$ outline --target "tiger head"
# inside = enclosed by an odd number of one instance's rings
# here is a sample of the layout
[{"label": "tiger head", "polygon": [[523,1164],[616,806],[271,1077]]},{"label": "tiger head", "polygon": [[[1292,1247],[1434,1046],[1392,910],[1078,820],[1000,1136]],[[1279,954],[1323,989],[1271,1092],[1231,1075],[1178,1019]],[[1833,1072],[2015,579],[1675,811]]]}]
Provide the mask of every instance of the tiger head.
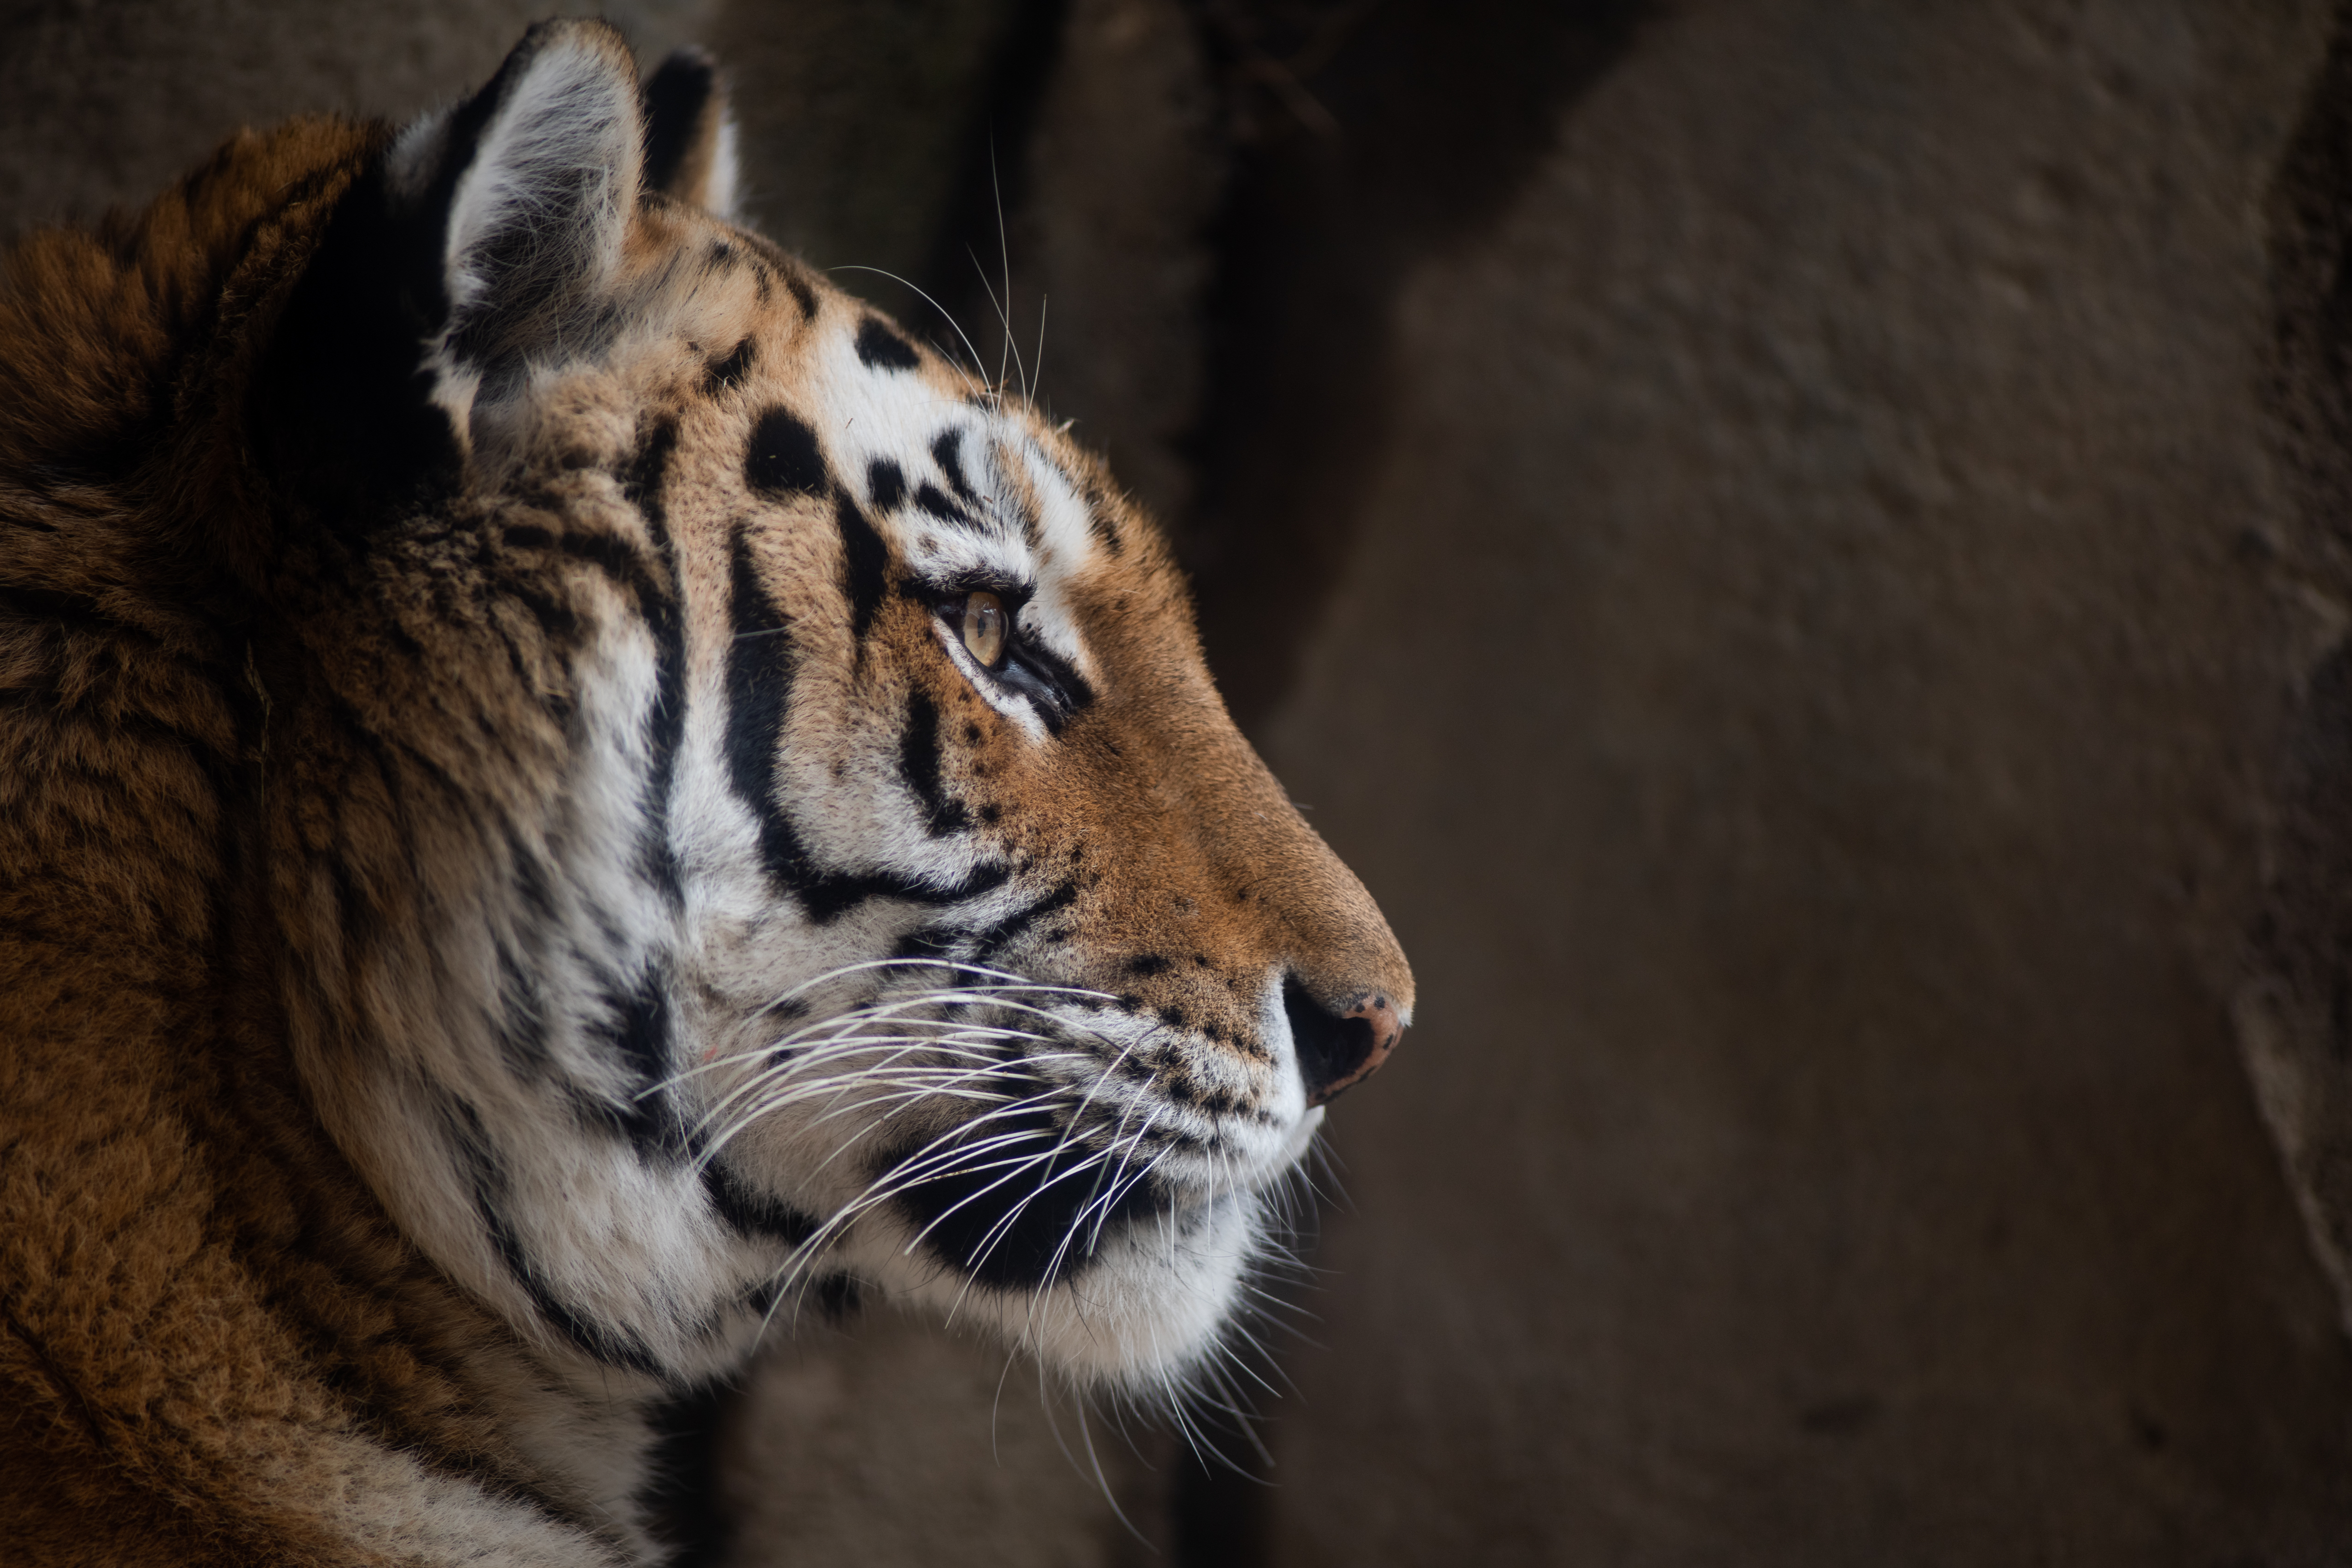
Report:
[{"label": "tiger head", "polygon": [[1378,908],[1305,822],[1230,721],[1205,670],[1181,578],[1160,535],[1063,430],[729,219],[733,152],[708,63],[679,57],[642,89],[625,46],[601,24],[537,27],[478,95],[400,132],[365,136],[257,361],[250,407],[254,463],[271,518],[250,676],[269,704],[262,790],[281,993],[303,1076],[330,1128],[415,1244],[556,1362],[677,1385],[738,1363],[767,1319],[844,1279],[987,1324],[1083,1384],[1149,1389],[1183,1377],[1219,1339],[1326,1100],[1377,1067],[1411,1017],[1411,973]]}]

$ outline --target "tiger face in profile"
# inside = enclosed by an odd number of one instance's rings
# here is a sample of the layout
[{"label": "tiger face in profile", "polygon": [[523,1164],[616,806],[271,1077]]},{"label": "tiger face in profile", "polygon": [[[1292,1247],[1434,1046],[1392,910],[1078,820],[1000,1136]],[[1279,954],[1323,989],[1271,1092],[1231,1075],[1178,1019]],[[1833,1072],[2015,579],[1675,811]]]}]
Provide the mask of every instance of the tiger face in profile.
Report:
[{"label": "tiger face in profile", "polygon": [[1412,981],[1387,925],[1234,731],[1209,681],[1167,545],[1066,434],[730,221],[732,149],[708,63],[681,57],[641,88],[625,46],[601,24],[539,26],[478,95],[403,130],[314,121],[239,139],[138,218],[34,237],[8,256],[0,297],[0,1536],[39,1561],[622,1563],[659,1557],[642,1509],[652,1407],[742,1364],[770,1321],[848,1280],[984,1325],[1085,1386],[1174,1391],[1211,1357],[1326,1100],[1377,1067],[1409,1020]]}]

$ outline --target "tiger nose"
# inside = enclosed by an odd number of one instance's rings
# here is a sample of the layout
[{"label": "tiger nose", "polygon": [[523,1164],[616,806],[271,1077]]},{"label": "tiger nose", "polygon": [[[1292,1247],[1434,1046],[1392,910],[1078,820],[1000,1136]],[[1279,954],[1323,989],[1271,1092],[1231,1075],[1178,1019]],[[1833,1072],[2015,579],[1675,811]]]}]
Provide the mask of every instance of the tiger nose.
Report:
[{"label": "tiger nose", "polygon": [[1382,991],[1359,994],[1348,1003],[1344,1011],[1335,1011],[1320,1003],[1293,976],[1286,980],[1283,1000],[1309,1107],[1323,1104],[1377,1070],[1401,1039],[1405,1026],[1402,1009]]}]

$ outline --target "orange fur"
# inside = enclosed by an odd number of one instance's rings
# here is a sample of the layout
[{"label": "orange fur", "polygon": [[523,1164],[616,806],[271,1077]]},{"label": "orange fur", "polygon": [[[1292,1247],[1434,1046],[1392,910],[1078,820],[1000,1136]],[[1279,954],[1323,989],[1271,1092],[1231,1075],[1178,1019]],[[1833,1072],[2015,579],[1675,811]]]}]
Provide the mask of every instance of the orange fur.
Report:
[{"label": "orange fur", "polygon": [[265,719],[234,611],[266,551],[236,418],[257,350],[332,203],[383,132],[316,120],[239,138],[136,218],[36,235],[7,254],[1,314],[0,480],[0,1540],[20,1563],[367,1562],[317,1519],[357,1440],[430,1449],[497,1487],[538,1487],[499,1436],[459,1362],[511,1337],[407,1247],[303,1102],[278,1018],[257,982],[273,969],[244,802],[262,782]]}]

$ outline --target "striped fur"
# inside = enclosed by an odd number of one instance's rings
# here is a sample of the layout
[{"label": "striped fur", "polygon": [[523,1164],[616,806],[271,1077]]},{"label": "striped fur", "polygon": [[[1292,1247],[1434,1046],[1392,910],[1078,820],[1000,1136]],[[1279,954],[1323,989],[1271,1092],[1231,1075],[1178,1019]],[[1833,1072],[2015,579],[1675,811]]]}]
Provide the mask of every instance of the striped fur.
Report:
[{"label": "striped fur", "polygon": [[[240,138],[138,217],[36,237],[7,256],[0,308],[0,1534],[43,1562],[634,1562],[659,1557],[642,1513],[651,1406],[741,1364],[765,1327],[850,1279],[994,1331],[1081,1384],[1149,1394],[1206,1374],[1322,1100],[1378,1065],[1410,1016],[1412,978],[1378,911],[1234,731],[1203,671],[1182,586],[1156,532],[1065,435],[725,218],[732,151],[707,61],[676,60],[642,90],[618,37],[596,24],[545,25],[477,96],[402,131],[317,121]],[[1012,651],[984,667],[958,630],[975,591],[1013,607]]]}]

